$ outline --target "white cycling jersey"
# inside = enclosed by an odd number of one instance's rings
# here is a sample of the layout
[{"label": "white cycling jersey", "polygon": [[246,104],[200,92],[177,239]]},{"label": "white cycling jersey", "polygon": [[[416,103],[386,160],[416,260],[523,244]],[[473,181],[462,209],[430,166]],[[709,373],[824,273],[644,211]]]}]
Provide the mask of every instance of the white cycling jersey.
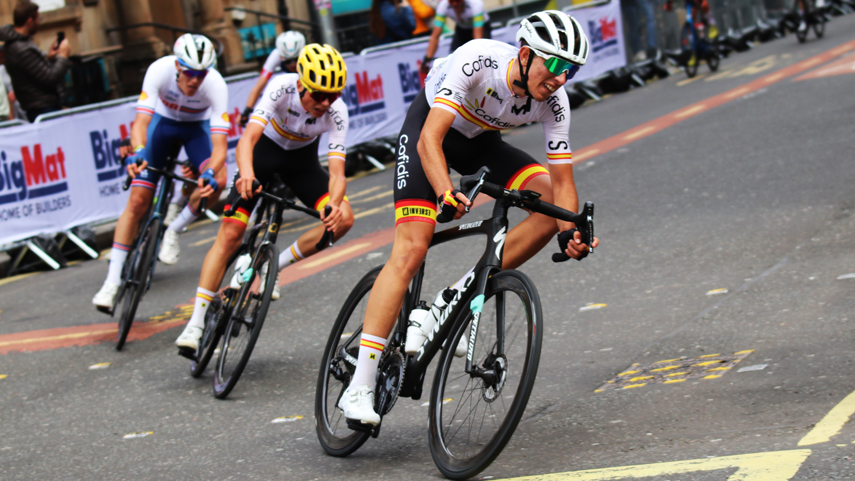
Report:
[{"label": "white cycling jersey", "polygon": [[334,101],[328,110],[322,117],[317,119],[303,108],[297,88],[298,74],[281,74],[270,81],[250,117],[249,123],[256,123],[265,127],[264,134],[286,150],[294,150],[310,144],[317,137],[326,132],[329,134],[329,159],[337,158],[344,161],[346,153],[346,140],[348,129],[348,118],[347,107],[341,98]]},{"label": "white cycling jersey", "polygon": [[569,140],[570,108],[566,92],[561,88],[542,103],[513,95],[510,76],[519,49],[499,41],[484,39],[477,39],[464,44],[451,55],[436,61],[425,82],[425,92],[428,103],[431,107],[441,108],[457,115],[451,127],[471,139],[485,131],[510,129],[532,122],[542,122],[544,131],[548,163],[573,163]]},{"label": "white cycling jersey", "polygon": [[261,71],[260,76],[265,78],[269,80],[270,78],[275,72],[277,68],[280,68],[282,60],[278,49],[274,49],[268,56],[264,63]]},{"label": "white cycling jersey", "polygon": [[220,73],[213,69],[210,70],[195,94],[191,98],[182,93],[177,84],[178,72],[175,67],[176,57],[172,54],[157,60],[150,65],[144,78],[141,94],[137,103],[137,112],[152,115],[156,113],[172,120],[188,122],[210,120],[210,133],[228,135],[230,125],[228,113],[228,88]]},{"label": "white cycling jersey", "polygon": [[457,26],[470,29],[476,27],[482,27],[484,23],[489,21],[489,16],[486,11],[482,0],[464,0],[464,9],[462,14],[458,15],[454,8],[450,6],[448,0],[441,0],[437,5],[435,13],[434,26],[442,28],[445,24],[447,18],[451,18]]}]

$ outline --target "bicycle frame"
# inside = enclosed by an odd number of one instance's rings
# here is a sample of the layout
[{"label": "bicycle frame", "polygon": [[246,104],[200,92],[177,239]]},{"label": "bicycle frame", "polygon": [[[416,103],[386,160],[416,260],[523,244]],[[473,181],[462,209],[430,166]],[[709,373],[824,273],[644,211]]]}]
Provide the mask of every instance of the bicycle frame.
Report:
[{"label": "bicycle frame", "polygon": [[[435,233],[428,249],[437,245],[475,235],[485,235],[487,239],[484,253],[475,266],[472,277],[449,303],[450,310],[438,319],[433,330],[416,354],[408,358],[405,378],[399,395],[417,400],[421,396],[425,374],[429,365],[459,320],[461,313],[471,310],[475,313],[470,331],[466,365],[466,372],[477,377],[490,376],[473,364],[472,355],[478,327],[481,307],[477,301],[480,296],[482,305],[488,279],[494,273],[500,271],[504,245],[509,223],[507,215],[511,205],[503,199],[496,199],[491,218],[463,224]],[[403,346],[406,335],[408,314],[420,298],[425,263],[421,268],[412,281],[410,290],[404,300],[402,311],[397,322],[393,337],[396,342]],[[500,353],[504,344],[498,338]],[[451,319],[455,322],[446,322]]]}]

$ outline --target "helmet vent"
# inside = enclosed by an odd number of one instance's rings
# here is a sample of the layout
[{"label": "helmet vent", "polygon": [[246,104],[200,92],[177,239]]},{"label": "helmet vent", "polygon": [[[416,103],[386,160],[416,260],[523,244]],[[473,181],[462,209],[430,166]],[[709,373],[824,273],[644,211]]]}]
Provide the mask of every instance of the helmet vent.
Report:
[{"label": "helmet vent", "polygon": [[[580,51],[582,42],[580,41],[574,41],[577,39],[582,39],[581,35],[579,31],[578,24],[575,22],[571,22],[573,29],[574,44],[574,48],[573,52],[574,56],[579,56]],[[585,56],[587,56],[587,52],[585,52]]]}]

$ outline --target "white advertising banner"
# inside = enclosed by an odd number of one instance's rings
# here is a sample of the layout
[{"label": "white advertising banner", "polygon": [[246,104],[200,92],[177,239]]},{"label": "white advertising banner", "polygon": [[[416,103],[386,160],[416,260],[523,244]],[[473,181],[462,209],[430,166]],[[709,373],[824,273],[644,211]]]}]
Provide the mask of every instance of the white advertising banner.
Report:
[{"label": "white advertising banner", "polygon": [[[0,129],[0,246],[44,233],[56,233],[78,225],[117,218],[124,208],[128,194],[121,189],[124,177],[118,154],[119,143],[129,135],[131,123],[135,116],[135,100],[124,104],[70,115],[41,123]],[[348,147],[399,132],[409,106],[421,89],[424,81],[419,69],[428,43],[422,42],[347,57],[348,82],[342,96],[349,113]],[[615,0],[605,5],[571,11],[590,38],[591,50],[588,61],[572,81],[589,79],[626,64],[619,3]],[[228,80],[230,125],[228,137],[229,151],[227,162],[230,179],[236,172],[234,150],[242,132],[238,121],[257,76]],[[515,44],[516,27],[493,30],[493,39]],[[451,37],[441,40],[437,56],[448,55]],[[327,142],[322,138],[320,154],[325,156]]]}]

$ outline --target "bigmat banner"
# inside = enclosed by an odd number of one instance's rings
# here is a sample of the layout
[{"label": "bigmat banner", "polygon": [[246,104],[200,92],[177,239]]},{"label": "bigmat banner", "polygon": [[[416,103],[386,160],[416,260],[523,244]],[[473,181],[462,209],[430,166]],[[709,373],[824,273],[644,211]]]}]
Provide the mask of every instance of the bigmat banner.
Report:
[{"label": "bigmat banner", "polygon": [[[72,114],[42,123],[0,129],[0,246],[40,234],[61,232],[75,226],[117,218],[124,208],[128,194],[120,188],[125,177],[118,154],[119,142],[128,136],[135,113],[135,100],[130,100],[125,104]],[[348,146],[398,133],[409,106],[420,90],[425,78],[419,73],[427,42],[421,42],[347,57],[348,81],[343,96],[349,115]],[[591,42],[591,52],[588,62],[573,80],[579,82],[626,64],[619,3],[615,0],[606,5],[573,11],[572,15],[582,24]],[[228,167],[230,179],[236,170],[234,150],[242,130],[236,123],[257,77],[229,79],[229,111],[230,118]],[[516,27],[493,30],[493,39],[515,44]],[[436,55],[447,55],[451,38],[443,38]],[[322,138],[320,155],[325,155],[327,142]]]}]

